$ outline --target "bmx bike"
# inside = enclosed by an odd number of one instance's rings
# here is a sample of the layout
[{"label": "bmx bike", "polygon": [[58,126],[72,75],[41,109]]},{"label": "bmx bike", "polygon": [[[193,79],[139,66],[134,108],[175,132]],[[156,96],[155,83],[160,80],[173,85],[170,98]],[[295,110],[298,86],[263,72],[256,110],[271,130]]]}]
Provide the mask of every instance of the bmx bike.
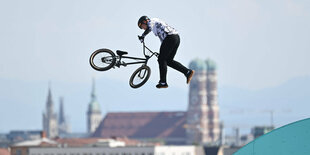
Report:
[{"label": "bmx bike", "polygon": [[[98,71],[106,71],[112,68],[123,66],[125,67],[128,65],[138,64],[142,64],[142,66],[135,70],[131,76],[129,81],[129,85],[133,88],[138,88],[145,84],[149,78],[151,73],[151,70],[149,66],[147,66],[148,60],[155,55],[157,58],[160,54],[151,50],[145,45],[144,41],[142,41],[144,58],[125,56],[124,55],[128,54],[128,52],[119,50],[116,51],[116,55],[114,52],[110,50],[105,48],[94,51],[91,55],[89,60],[92,68]],[[121,60],[123,60],[127,61],[132,60],[129,62],[125,62]]]}]

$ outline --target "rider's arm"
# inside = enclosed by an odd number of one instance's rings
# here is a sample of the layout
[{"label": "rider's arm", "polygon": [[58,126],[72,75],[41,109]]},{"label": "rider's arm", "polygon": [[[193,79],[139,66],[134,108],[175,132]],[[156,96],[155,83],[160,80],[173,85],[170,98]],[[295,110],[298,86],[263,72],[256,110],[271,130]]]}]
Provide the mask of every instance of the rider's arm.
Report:
[{"label": "rider's arm", "polygon": [[147,28],[149,29],[146,29],[142,35],[142,37],[145,37],[148,33],[152,31],[150,27]]}]

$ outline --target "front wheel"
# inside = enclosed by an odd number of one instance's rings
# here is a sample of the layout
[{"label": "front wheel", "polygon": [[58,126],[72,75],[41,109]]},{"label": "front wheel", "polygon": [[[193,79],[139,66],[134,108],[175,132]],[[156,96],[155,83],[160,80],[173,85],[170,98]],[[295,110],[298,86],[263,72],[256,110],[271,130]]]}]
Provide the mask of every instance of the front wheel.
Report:
[{"label": "front wheel", "polygon": [[110,69],[115,65],[116,61],[116,57],[114,53],[111,50],[107,49],[99,49],[97,50],[91,54],[90,59],[90,64],[92,68],[98,71],[105,71]]},{"label": "front wheel", "polygon": [[139,68],[132,74],[130,78],[129,83],[132,88],[138,88],[145,84],[149,78],[151,73],[151,69],[148,66],[144,65]]}]

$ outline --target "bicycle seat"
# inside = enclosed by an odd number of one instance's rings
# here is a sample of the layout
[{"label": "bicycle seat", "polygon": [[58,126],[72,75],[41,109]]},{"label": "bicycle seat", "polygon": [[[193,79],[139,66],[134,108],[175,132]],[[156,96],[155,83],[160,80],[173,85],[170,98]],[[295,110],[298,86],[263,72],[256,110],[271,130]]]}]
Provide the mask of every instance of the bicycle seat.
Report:
[{"label": "bicycle seat", "polygon": [[116,53],[120,56],[128,54],[128,52],[119,50],[117,50]]}]

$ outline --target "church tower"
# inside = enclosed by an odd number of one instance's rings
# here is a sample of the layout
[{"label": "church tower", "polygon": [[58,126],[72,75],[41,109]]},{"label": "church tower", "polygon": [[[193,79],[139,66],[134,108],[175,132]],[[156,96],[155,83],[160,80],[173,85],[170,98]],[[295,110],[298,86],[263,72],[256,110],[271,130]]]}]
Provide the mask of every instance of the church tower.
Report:
[{"label": "church tower", "polygon": [[95,91],[95,80],[93,79],[92,87],[91,100],[88,106],[87,117],[87,129],[90,134],[94,132],[99,125],[101,121],[102,117],[102,116],[99,103],[97,101]]},{"label": "church tower", "polygon": [[60,99],[59,114],[58,126],[59,128],[58,127],[60,138],[63,134],[64,135],[70,132],[69,126],[65,116],[64,107],[64,103],[63,99],[64,100],[62,96]]},{"label": "church tower", "polygon": [[207,80],[206,84],[207,94],[207,99],[208,113],[207,115],[208,121],[207,125],[208,135],[207,139],[204,141],[208,142],[211,142],[211,144],[219,144],[221,140],[221,123],[219,119],[219,115],[218,96],[217,81],[216,66],[215,62],[209,59],[205,60],[207,67]]},{"label": "church tower", "polygon": [[210,60],[205,61],[197,59],[190,63],[190,68],[196,71],[190,84],[189,97],[189,101],[187,115],[186,135],[188,144],[200,144],[215,145],[219,145],[220,139],[220,132],[219,111],[217,97],[217,86],[216,67],[214,62]]},{"label": "church tower", "polygon": [[53,105],[52,95],[50,87],[49,87],[47,100],[46,105],[45,113],[43,113],[43,129],[45,132],[48,138],[54,138],[58,136],[58,128],[57,115],[58,114],[54,113],[54,103]]}]

